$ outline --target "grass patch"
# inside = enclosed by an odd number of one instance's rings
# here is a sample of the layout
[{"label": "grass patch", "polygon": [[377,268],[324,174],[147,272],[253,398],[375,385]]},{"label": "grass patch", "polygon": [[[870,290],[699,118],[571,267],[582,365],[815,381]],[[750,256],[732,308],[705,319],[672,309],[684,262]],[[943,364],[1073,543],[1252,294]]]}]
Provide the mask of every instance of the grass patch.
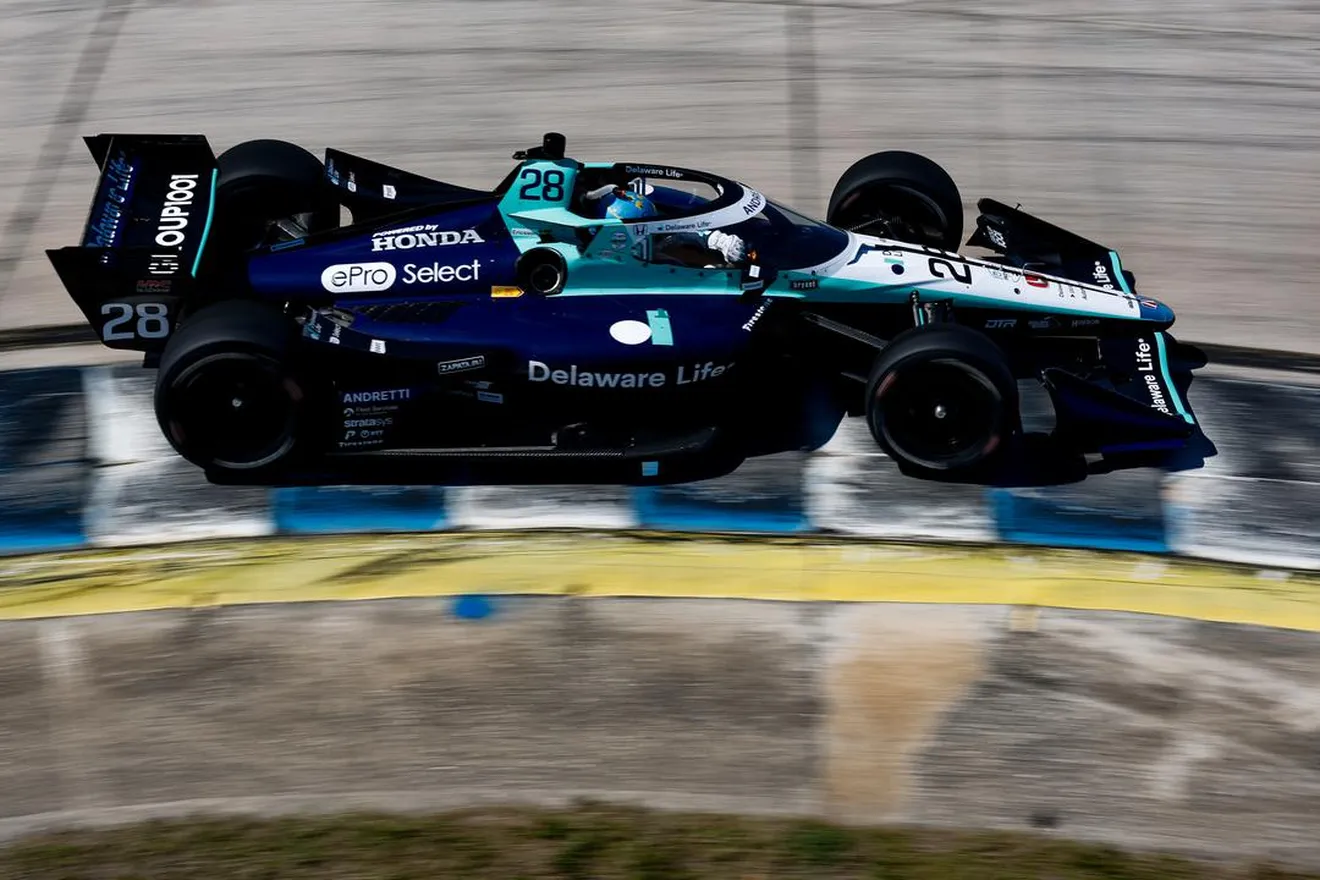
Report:
[{"label": "grass patch", "polygon": [[158,822],[98,831],[62,832],[22,840],[0,850],[0,880],[229,880],[437,880],[444,877],[483,880],[769,880],[773,878],[827,880],[1201,880],[1320,880],[1320,874],[1291,873],[1275,866],[1192,861],[1162,854],[1130,853],[1106,846],[1077,844],[1041,835],[923,830],[844,828],[821,823],[662,813],[588,803],[564,811],[484,810],[429,816],[358,815],[258,820],[213,819]]}]

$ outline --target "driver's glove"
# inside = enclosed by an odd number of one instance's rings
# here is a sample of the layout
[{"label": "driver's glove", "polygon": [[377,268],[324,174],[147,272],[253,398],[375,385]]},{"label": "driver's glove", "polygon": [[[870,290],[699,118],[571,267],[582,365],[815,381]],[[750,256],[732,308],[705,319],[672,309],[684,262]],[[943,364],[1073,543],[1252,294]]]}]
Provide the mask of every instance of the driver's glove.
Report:
[{"label": "driver's glove", "polygon": [[737,263],[743,259],[745,250],[743,240],[736,235],[723,233],[717,230],[711,232],[707,239],[707,247],[720,252],[729,263]]}]

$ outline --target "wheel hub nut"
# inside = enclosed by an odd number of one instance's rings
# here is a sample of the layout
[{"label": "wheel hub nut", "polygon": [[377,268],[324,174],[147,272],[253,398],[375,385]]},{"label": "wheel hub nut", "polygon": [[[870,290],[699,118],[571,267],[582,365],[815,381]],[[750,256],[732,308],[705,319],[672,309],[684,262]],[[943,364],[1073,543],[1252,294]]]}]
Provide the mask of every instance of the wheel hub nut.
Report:
[{"label": "wheel hub nut", "polygon": [[942,404],[937,404],[934,409],[934,416],[938,419],[944,419],[948,413],[947,408]]}]

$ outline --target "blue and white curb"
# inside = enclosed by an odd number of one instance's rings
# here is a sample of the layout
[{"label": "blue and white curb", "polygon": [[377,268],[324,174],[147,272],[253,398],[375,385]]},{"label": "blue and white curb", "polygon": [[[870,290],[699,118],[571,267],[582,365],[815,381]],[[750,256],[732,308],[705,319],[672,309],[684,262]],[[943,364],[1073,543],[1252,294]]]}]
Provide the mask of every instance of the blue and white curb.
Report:
[{"label": "blue and white curb", "polygon": [[1041,488],[999,488],[926,482],[905,477],[877,450],[861,420],[848,420],[820,450],[754,459],[726,478],[664,487],[556,486],[236,488],[212,486],[163,441],[151,411],[152,376],[133,366],[0,372],[0,552],[14,554],[54,549],[280,535],[459,530],[570,529],[837,535],[901,540],[1042,545],[1171,554],[1278,567],[1320,570],[1320,389],[1201,379],[1193,389],[1198,414],[1220,452],[1199,469],[1174,473],[1139,468]]}]

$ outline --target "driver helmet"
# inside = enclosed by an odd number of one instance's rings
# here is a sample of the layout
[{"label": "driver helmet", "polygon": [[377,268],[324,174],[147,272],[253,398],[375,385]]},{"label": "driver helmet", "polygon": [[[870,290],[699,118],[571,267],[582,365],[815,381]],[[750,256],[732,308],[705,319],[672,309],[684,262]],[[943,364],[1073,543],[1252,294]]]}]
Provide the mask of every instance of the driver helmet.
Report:
[{"label": "driver helmet", "polygon": [[602,217],[623,220],[627,220],[648,218],[657,216],[658,212],[651,200],[641,194],[631,190],[617,189],[602,199]]}]

